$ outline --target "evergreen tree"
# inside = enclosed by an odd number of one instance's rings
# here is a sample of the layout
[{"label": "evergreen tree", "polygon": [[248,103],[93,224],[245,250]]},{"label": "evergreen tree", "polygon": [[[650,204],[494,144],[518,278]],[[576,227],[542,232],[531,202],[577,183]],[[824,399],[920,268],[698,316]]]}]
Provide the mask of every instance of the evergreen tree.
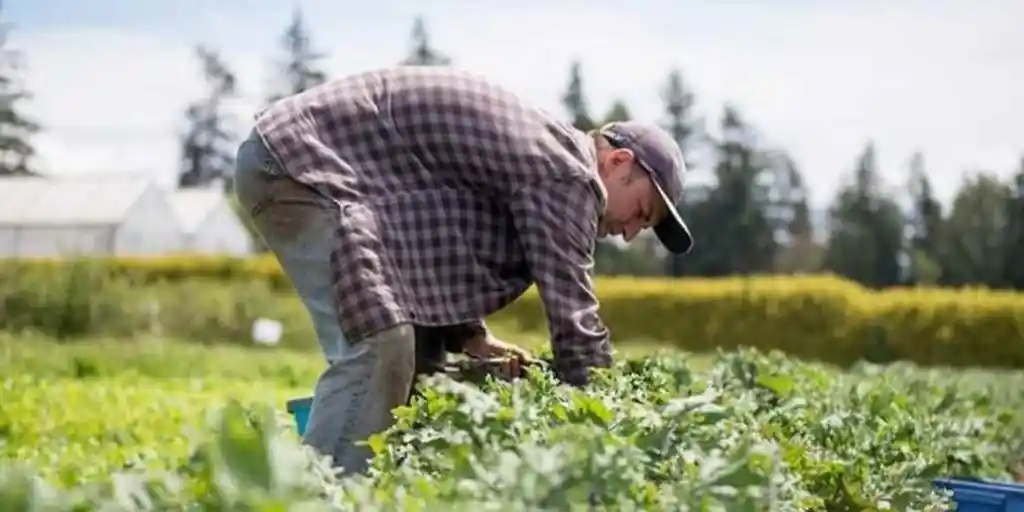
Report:
[{"label": "evergreen tree", "polygon": [[1024,257],[1024,157],[1022,157],[1017,171],[1011,181],[1010,197],[1007,202],[1006,229],[1004,236],[1003,259],[1003,270],[1002,285],[1020,290],[1024,289],[1024,266],[1021,262]]},{"label": "evergreen tree", "polygon": [[809,203],[809,191],[805,185],[802,173],[793,159],[787,153],[778,155],[776,177],[781,178],[773,183],[773,195],[775,203],[774,216],[781,231],[781,242],[774,267],[776,272],[791,274],[813,273],[820,269],[823,248],[816,244]]},{"label": "evergreen tree", "polygon": [[18,76],[22,63],[22,54],[18,51],[10,49],[7,44],[10,33],[8,22],[1,22],[0,27],[0,176],[17,176],[38,175],[32,168],[31,161],[35,154],[35,150],[30,138],[41,130],[41,125],[24,115],[21,110],[21,103],[32,97],[21,85]]},{"label": "evergreen tree", "polygon": [[233,135],[229,127],[230,119],[223,109],[223,101],[236,95],[236,77],[226,66],[219,54],[200,45],[195,51],[200,61],[208,91],[204,98],[188,105],[185,116],[189,126],[181,141],[181,166],[178,183],[181,188],[205,187],[217,182],[222,182],[225,188],[230,189],[232,185],[231,179],[234,161]]},{"label": "evergreen tree", "polygon": [[902,251],[904,218],[898,204],[884,193],[876,164],[876,153],[873,143],[869,142],[859,157],[853,176],[853,183],[841,188],[830,212],[830,232],[824,261],[826,269],[836,274],[872,287],[878,288],[897,285],[901,282],[900,256]]},{"label": "evergreen tree", "polygon": [[615,100],[603,120],[602,124],[619,121],[629,121],[632,117],[629,108],[622,100]]},{"label": "evergreen tree", "polygon": [[973,285],[983,285],[997,288],[1003,282],[1006,241],[1005,237],[1010,224],[1007,214],[1007,206],[1011,200],[1013,190],[991,173],[980,172],[966,178],[955,196],[943,233],[939,255],[942,272],[941,284],[954,286]]},{"label": "evergreen tree", "polygon": [[580,61],[575,61],[571,64],[570,71],[570,77],[566,92],[562,95],[562,103],[569,115],[570,121],[574,127],[582,131],[587,132],[597,127],[590,112],[583,85],[583,81],[581,65]]},{"label": "evergreen tree", "polygon": [[937,254],[943,219],[941,205],[934,196],[933,188],[926,172],[924,158],[918,151],[911,157],[910,168],[909,190],[912,203],[908,227],[910,232],[908,250],[910,268],[908,281],[915,284],[935,284],[941,276],[941,270],[938,265]]},{"label": "evergreen tree", "polygon": [[665,111],[665,118],[663,126],[673,137],[682,150],[687,168],[692,168],[694,159],[692,155],[695,143],[704,135],[700,120],[695,118],[693,112],[695,105],[695,96],[683,79],[681,71],[673,70],[669,75],[662,93],[662,99]]},{"label": "evergreen tree", "polygon": [[771,189],[764,184],[764,176],[774,172],[766,153],[757,143],[753,130],[742,119],[737,109],[726,105],[721,120],[722,137],[715,142],[716,164],[714,169],[715,184],[707,190],[702,200],[688,206],[690,227],[697,233],[705,233],[700,251],[694,251],[688,258],[684,271],[685,275],[722,276],[771,272],[778,248],[771,213]]},{"label": "evergreen tree", "polygon": [[422,17],[417,17],[414,23],[412,34],[412,47],[409,55],[402,61],[401,65],[418,66],[447,66],[452,64],[451,59],[434,48],[430,43],[429,35],[427,31],[425,23]]},{"label": "evergreen tree", "polygon": [[747,273],[766,272],[771,269],[777,248],[770,219],[770,199],[768,191],[762,184],[759,178],[764,174],[771,171],[765,158],[756,145],[752,131],[734,107],[726,106],[722,120],[722,138],[717,145],[717,161],[715,173],[718,186],[713,197],[718,203],[720,221],[726,223],[728,235],[723,245],[728,273]]},{"label": "evergreen tree", "polygon": [[309,32],[300,9],[296,8],[293,12],[293,19],[282,35],[281,42],[285,55],[285,59],[279,66],[283,85],[282,90],[273,93],[268,97],[268,102],[273,102],[284,97],[297,94],[323,83],[328,79],[326,73],[316,67],[316,63],[325,56],[314,50]]},{"label": "evergreen tree", "polygon": [[[664,106],[665,117],[663,126],[672,136],[682,150],[684,162],[689,172],[692,172],[694,160],[692,156],[693,147],[696,137],[700,133],[693,118],[694,96],[683,79],[681,71],[673,70],[669,75],[661,95]],[[666,258],[668,275],[675,276],[683,275],[683,268],[687,263],[688,256],[670,255]],[[694,202],[684,197],[684,202],[689,203]]]}]

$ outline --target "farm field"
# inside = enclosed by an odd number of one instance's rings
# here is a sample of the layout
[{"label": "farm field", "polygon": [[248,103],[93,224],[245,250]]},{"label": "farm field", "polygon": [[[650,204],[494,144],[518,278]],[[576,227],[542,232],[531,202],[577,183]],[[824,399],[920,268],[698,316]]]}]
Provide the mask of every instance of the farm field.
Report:
[{"label": "farm field", "polygon": [[300,448],[283,404],[289,398],[307,395],[322,365],[315,354],[239,347],[215,347],[150,339],[90,340],[60,345],[41,337],[0,335],[0,510],[91,510],[115,503],[128,510],[590,510],[931,510],[949,505],[944,496],[931,490],[930,480],[956,474],[1009,480],[1008,466],[1019,460],[1024,422],[1024,372],[925,370],[906,365],[860,366],[844,371],[774,355],[742,352],[711,358],[634,347],[586,393],[566,390],[541,373],[513,385],[493,382],[482,389],[440,381],[430,387],[423,402],[403,411],[396,430],[373,441],[378,454],[372,476],[339,483],[312,455]]}]

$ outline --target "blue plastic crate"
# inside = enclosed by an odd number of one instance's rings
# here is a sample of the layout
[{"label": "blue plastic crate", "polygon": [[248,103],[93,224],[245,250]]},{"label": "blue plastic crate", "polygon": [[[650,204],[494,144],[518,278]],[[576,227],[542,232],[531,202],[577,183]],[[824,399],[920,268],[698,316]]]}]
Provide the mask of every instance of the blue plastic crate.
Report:
[{"label": "blue plastic crate", "polygon": [[313,399],[312,397],[303,397],[305,398],[294,399],[287,402],[287,410],[293,417],[295,421],[297,430],[300,436],[304,435],[309,417],[311,407]]},{"label": "blue plastic crate", "polygon": [[1024,485],[971,479],[955,478],[945,478],[933,481],[935,486],[953,491],[953,498],[957,506],[956,511],[961,512],[1024,512]]}]

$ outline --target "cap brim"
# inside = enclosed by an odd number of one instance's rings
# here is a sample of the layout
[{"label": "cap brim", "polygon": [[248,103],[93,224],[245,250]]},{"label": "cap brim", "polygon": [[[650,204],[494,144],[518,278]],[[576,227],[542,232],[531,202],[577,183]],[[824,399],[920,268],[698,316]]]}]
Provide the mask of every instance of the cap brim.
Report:
[{"label": "cap brim", "polygon": [[679,214],[675,205],[670,199],[656,180],[652,180],[668,211],[668,215],[654,227],[655,234],[664,247],[673,254],[685,255],[691,251],[694,243],[690,229]]}]

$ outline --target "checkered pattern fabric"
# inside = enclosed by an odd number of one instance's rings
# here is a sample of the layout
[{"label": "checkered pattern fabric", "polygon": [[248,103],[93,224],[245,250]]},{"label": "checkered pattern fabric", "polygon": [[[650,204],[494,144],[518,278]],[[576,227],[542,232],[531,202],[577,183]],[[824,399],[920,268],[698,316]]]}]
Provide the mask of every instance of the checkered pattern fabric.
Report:
[{"label": "checkered pattern fabric", "polygon": [[600,319],[591,276],[598,220],[607,198],[596,172],[594,148],[586,135],[485,79],[466,72],[440,67],[401,67],[346,76],[279,101],[256,115],[256,129],[285,172],[338,203],[337,248],[332,258],[339,320],[348,337],[357,340],[402,321],[423,325],[448,325],[479,321],[514,300],[536,283],[547,315],[557,371],[567,382],[586,383],[586,368],[611,365],[609,333]]}]

